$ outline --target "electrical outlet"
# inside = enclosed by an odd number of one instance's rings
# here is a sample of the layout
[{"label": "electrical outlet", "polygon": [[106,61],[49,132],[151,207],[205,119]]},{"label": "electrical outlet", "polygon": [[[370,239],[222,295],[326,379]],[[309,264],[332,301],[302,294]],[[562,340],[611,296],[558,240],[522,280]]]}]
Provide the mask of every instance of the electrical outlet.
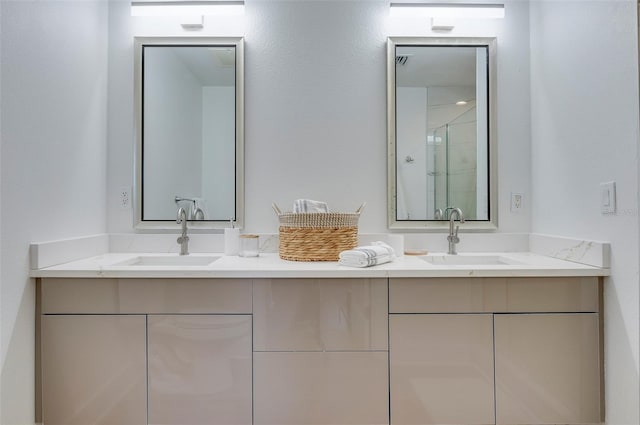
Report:
[{"label": "electrical outlet", "polygon": [[131,193],[130,188],[126,187],[124,187],[120,189],[119,194],[119,204],[121,209],[129,209],[131,205]]},{"label": "electrical outlet", "polygon": [[511,193],[511,212],[516,213],[520,213],[523,209],[523,203],[524,197],[522,193]]}]

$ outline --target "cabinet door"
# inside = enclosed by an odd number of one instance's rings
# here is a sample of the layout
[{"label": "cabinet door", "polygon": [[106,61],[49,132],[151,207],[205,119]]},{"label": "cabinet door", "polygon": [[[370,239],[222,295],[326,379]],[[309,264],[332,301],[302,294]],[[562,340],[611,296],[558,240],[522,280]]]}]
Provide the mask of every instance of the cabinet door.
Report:
[{"label": "cabinet door", "polygon": [[601,412],[599,341],[598,313],[577,313],[573,314],[546,314],[496,315],[495,322],[496,386],[496,423],[501,424],[578,424],[602,422]]},{"label": "cabinet door", "polygon": [[494,424],[493,336],[492,314],[419,314],[399,315],[391,314],[390,319],[390,377],[391,425],[414,424]]},{"label": "cabinet door", "polygon": [[148,320],[148,371],[149,424],[200,424],[249,425],[252,419],[252,378],[251,315],[149,315]]},{"label": "cabinet door", "polygon": [[146,358],[145,335],[146,329],[145,316],[79,315],[42,316],[42,397],[43,421],[48,425],[76,425],[99,424],[146,425]]}]

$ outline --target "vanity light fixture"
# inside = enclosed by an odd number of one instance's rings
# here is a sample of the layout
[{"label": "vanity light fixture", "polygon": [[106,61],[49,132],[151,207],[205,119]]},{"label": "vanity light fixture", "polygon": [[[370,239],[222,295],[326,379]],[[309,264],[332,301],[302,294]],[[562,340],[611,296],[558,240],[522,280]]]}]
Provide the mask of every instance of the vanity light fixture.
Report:
[{"label": "vanity light fixture", "polygon": [[390,3],[390,13],[392,17],[420,17],[439,18],[454,19],[458,18],[471,19],[479,19],[504,18],[504,4],[496,3],[444,3]]},{"label": "vanity light fixture", "polygon": [[186,0],[182,1],[178,0],[133,0],[131,3],[131,16],[170,16],[191,17],[214,16],[238,16],[244,14],[244,1],[240,0],[225,1],[205,0]]}]

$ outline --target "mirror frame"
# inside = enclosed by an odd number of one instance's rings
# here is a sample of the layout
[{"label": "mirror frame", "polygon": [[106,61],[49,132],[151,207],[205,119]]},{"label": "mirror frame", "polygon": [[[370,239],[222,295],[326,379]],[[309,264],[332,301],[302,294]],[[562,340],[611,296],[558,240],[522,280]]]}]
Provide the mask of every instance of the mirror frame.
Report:
[{"label": "mirror frame", "polygon": [[488,98],[488,107],[489,115],[488,119],[489,139],[488,153],[489,185],[489,219],[481,221],[469,221],[461,226],[461,231],[494,231],[498,229],[497,168],[497,149],[496,104],[497,83],[496,38],[460,37],[389,37],[387,44],[387,155],[388,162],[387,175],[388,229],[438,231],[448,230],[449,220],[397,220],[396,167],[396,69],[395,56],[396,46],[463,46],[467,47],[482,46],[487,46],[489,54],[488,61],[488,77],[489,81]]},{"label": "mirror frame", "polygon": [[[143,85],[142,50],[144,46],[162,45],[167,46],[192,46],[205,45],[235,47],[236,58],[235,113],[236,118],[235,127],[235,207],[236,215],[235,226],[242,229],[244,225],[244,37],[134,37],[134,102],[135,124],[135,147],[134,162],[135,166],[134,181],[134,194],[135,210],[134,227],[141,230],[148,229],[152,230],[175,229],[179,227],[174,220],[158,221],[142,220],[142,149],[143,145],[142,134],[142,89]],[[222,220],[200,221],[189,221],[189,229],[220,229],[229,227],[229,220]]]}]

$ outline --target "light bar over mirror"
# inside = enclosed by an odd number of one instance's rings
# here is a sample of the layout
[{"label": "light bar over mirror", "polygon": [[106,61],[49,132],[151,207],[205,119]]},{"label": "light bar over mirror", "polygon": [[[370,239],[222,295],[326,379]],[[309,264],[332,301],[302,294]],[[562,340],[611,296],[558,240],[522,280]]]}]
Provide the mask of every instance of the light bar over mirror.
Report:
[{"label": "light bar over mirror", "polygon": [[392,17],[418,17],[441,18],[460,18],[487,19],[504,18],[504,4],[492,3],[390,3],[390,13]]},{"label": "light bar over mirror", "polygon": [[173,0],[169,1],[155,0],[137,0],[131,2],[131,16],[178,16],[182,17],[191,16],[238,16],[244,14],[244,1],[229,1],[195,0],[187,1]]}]

